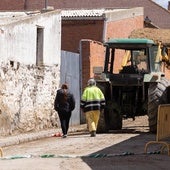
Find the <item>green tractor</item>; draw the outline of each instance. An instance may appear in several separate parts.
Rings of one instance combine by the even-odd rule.
[[[167,54],[168,49],[160,44],[155,44],[152,40],[146,39],[132,39],[128,38],[126,39],[111,39],[103,45],[106,47],[104,69],[101,74],[96,80],[98,87],[100,87],[104,94],[106,99],[106,106],[103,113],[101,113],[97,131],[99,132],[107,132],[110,130],[118,130],[122,129],[122,123],[123,119],[127,118],[131,118],[135,120],[136,116],[148,115],[149,127],[151,132],[155,133],[157,129],[157,113],[159,104],[169,103],[169,81],[165,77],[164,70],[167,64],[169,64],[168,53]]]

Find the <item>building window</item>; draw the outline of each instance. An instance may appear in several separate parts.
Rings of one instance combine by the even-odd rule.
[[[39,27],[38,25],[37,29],[37,33],[36,44],[36,65],[38,66],[43,65],[43,51],[44,37],[44,28],[43,27]]]

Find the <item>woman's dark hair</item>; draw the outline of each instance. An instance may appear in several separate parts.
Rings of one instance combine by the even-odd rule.
[[[68,85],[66,84],[62,84],[61,89],[68,89]]]
[[[68,85],[66,84],[62,84],[61,88],[63,91],[63,96],[61,100],[62,103],[65,103],[67,101],[68,95]]]

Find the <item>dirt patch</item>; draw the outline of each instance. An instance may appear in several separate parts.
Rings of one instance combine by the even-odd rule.
[[[146,38],[151,39],[155,42],[163,41],[162,42],[163,44],[168,45],[170,46],[170,29],[160,29],[148,28],[144,28],[142,29],[138,29],[133,31],[130,36],[132,38]]]

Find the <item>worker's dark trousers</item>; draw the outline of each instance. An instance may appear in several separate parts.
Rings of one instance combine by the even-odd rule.
[[[61,112],[59,111],[58,113],[61,125],[61,127],[63,135],[67,135],[69,127],[69,123],[71,115],[71,112]]]

